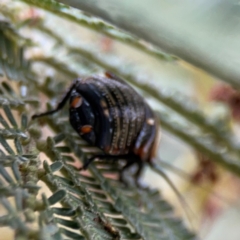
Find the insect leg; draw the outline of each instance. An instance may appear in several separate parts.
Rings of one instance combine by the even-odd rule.
[[[32,118],[33,119],[48,115],[50,115],[60,110],[64,106],[66,102],[69,98],[73,89],[75,88],[79,81],[80,80],[75,80],[77,81],[74,81],[72,85],[68,91],[66,93],[55,109],[42,113],[33,115]]]
[[[138,166],[138,168],[134,176],[134,178],[136,186],[141,187],[139,181],[139,179],[141,175],[143,169],[144,163],[143,165],[143,161],[136,161],[136,162]]]
[[[103,155],[95,155],[88,159],[87,160],[83,165],[83,166],[78,169],[79,171],[86,170],[91,163],[96,159],[115,159],[120,160],[118,159],[123,159],[127,160],[127,161],[126,165],[122,168],[119,175],[119,179],[122,183],[127,184],[125,183],[123,175],[124,171],[134,164],[137,164],[137,170],[135,174],[134,175],[134,179],[137,186],[139,186],[139,185],[138,181],[143,169],[143,163],[139,158],[134,155],[120,155],[116,156],[112,155],[107,155],[101,154]]]
[[[99,158],[97,159],[102,158],[106,158],[106,156],[104,155],[97,155],[93,156],[91,158],[87,159],[87,160],[83,165],[83,166],[78,169],[79,171],[86,170],[91,163],[96,159]]]
[[[125,184],[126,186],[126,183],[124,179],[124,175],[123,177],[124,174],[123,174],[126,169],[127,169],[135,163],[135,160],[131,159],[127,160],[127,161],[126,165],[122,168],[120,173],[119,176],[119,181]]]
[[[102,154],[100,155],[95,155],[88,159],[87,160],[83,165],[83,166],[79,168],[80,172],[82,170],[86,170],[91,163],[96,159],[118,159],[116,160],[124,158],[122,159],[124,159],[129,155],[110,155]]]
[[[137,169],[134,175],[134,180],[136,184],[136,186],[139,186],[138,180],[141,174],[143,167],[143,163],[142,161],[138,156],[134,155],[126,155],[125,158],[127,161],[126,165],[123,167],[120,173],[119,177],[119,181],[123,182],[126,186],[126,183],[124,179],[124,171],[130,167],[134,164],[137,164]]]

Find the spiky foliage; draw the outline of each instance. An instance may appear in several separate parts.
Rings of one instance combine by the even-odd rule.
[[[115,180],[122,163],[99,162],[90,165],[88,174],[80,174],[76,167],[97,150],[89,146],[74,133],[68,122],[66,110],[53,116],[45,117],[39,121],[31,121],[30,116],[39,109],[40,103],[39,97],[40,93],[51,99],[55,97],[59,98],[59,92],[64,92],[70,81],[79,75],[101,70],[107,69],[121,76],[148,95],[175,111],[183,117],[184,122],[174,122],[174,115],[163,110],[160,117],[162,126],[186,142],[195,149],[210,157],[210,159],[222,165],[228,170],[240,175],[239,148],[235,143],[231,134],[217,122],[210,122],[202,112],[195,106],[191,104],[186,104],[187,100],[182,96],[177,96],[154,88],[145,82],[139,80],[138,72],[131,69],[122,67],[123,62],[113,60],[107,55],[99,55],[95,49],[67,44],[64,37],[58,34],[45,23],[44,18],[26,19],[21,22],[17,16],[18,10],[9,9],[6,5],[2,5],[0,12],[6,20],[0,20],[0,77],[1,81],[0,96],[1,113],[0,118],[1,127],[0,136],[1,149],[0,154],[0,196],[1,208],[0,223],[2,227],[10,227],[12,235],[17,239],[116,239],[179,240],[196,239],[195,235],[186,229],[179,219],[175,217],[173,209],[161,196],[158,191],[147,189],[143,190],[136,187],[127,187]],[[53,13],[67,20],[97,31],[115,39],[124,42],[164,61],[176,61],[175,57],[169,56],[154,48],[150,48],[135,37],[131,36],[100,20],[51,0],[34,1],[23,0],[27,3]],[[27,61],[24,53],[36,44],[33,39],[28,39],[16,32],[17,27],[22,29],[26,28],[44,35],[54,42],[57,49],[66,51],[70,56],[78,59],[77,68],[72,67],[74,60],[64,61],[59,60],[58,56],[50,56],[43,52],[40,56],[32,56]],[[46,68],[54,69],[60,80],[56,82],[55,77],[48,77],[30,65],[43,63]],[[41,134],[43,126],[47,127],[49,134]],[[226,154],[222,154],[222,146],[226,146],[228,150]]]

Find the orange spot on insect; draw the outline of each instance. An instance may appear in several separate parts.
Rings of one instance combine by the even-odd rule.
[[[70,107],[73,108],[77,108],[81,106],[82,104],[82,97],[78,96],[79,97],[76,97],[72,100],[71,105]]]
[[[90,133],[92,131],[93,127],[90,125],[85,125],[80,129],[80,133],[83,134]]]
[[[109,72],[105,72],[105,76],[108,78],[113,78],[112,74]]]

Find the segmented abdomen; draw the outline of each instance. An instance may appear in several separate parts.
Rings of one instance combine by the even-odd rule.
[[[123,155],[131,152],[137,155],[139,155],[142,160],[150,160],[150,159],[157,136],[157,124],[155,116],[152,110],[140,95],[129,85],[114,75],[107,75],[107,77],[95,76],[81,80],[77,89],[82,96],[87,99],[91,106],[94,110],[97,123],[93,130],[95,131],[97,140],[96,145],[106,153],[112,155]]]

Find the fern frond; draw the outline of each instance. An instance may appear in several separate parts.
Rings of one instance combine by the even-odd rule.
[[[170,205],[163,200],[157,191],[126,188],[120,183],[108,177],[102,170],[102,165],[96,167],[92,165],[88,176],[80,174],[74,165],[85,158],[92,152],[91,148],[70,130],[70,125],[63,120],[56,121],[52,118],[44,118],[41,123],[45,123],[55,131],[57,135],[40,140],[41,131],[37,125],[28,120],[29,116],[39,103],[31,99],[38,91],[55,96],[58,92],[53,87],[53,79],[47,78],[42,86],[38,83],[29,64],[17,66],[14,59],[20,59],[25,63],[24,49],[14,44],[9,37],[4,35],[4,43],[0,49],[9,64],[4,66],[4,72],[9,80],[2,84],[3,89],[1,93],[0,138],[1,149],[0,174],[1,178],[0,197],[0,204],[6,211],[0,214],[0,224],[11,228],[16,238],[29,239],[82,239],[153,239],[195,239],[195,235],[186,230],[181,221],[176,218]],[[21,93],[11,87],[17,83],[11,80],[17,80],[18,88],[24,87],[31,90],[26,97],[22,97]],[[107,164],[109,170],[113,173],[120,170],[120,165],[116,166]],[[41,151],[47,155],[52,163],[40,158]],[[48,192],[41,193],[42,189],[40,185],[48,189]],[[65,74],[69,74],[70,69],[64,68]],[[140,203],[141,209],[135,206],[136,201]],[[55,68],[64,66],[55,63]],[[29,74],[35,78],[28,78]]]

